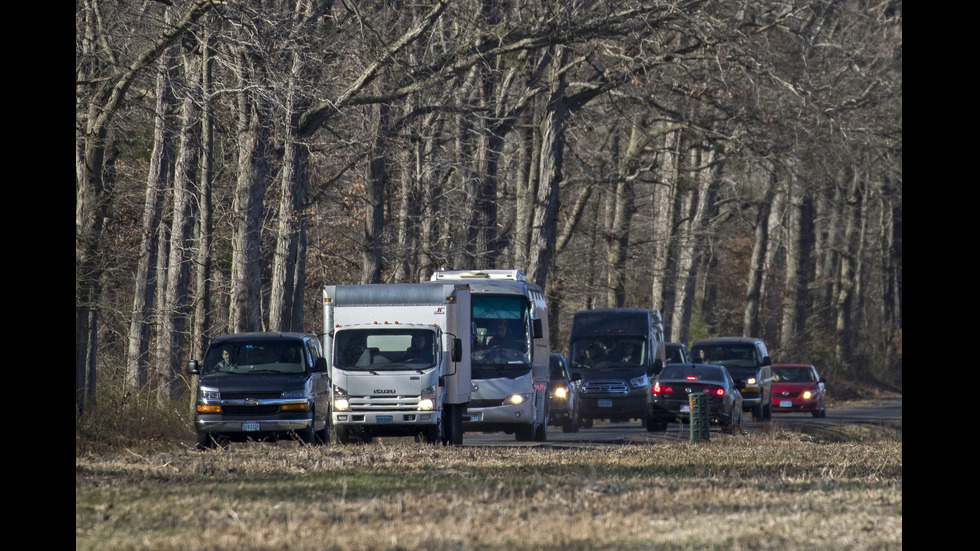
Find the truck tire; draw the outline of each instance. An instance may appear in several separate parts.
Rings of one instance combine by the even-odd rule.
[[[316,439],[319,444],[330,444],[330,417],[328,416],[324,423],[324,427],[320,431],[316,431]]]
[[[437,444],[443,442],[443,423],[441,421],[432,425],[425,426],[418,435],[416,439],[420,442],[428,444]]]
[[[336,444],[346,445],[350,443],[350,433],[349,428],[343,426],[333,427],[332,435],[332,439]]]

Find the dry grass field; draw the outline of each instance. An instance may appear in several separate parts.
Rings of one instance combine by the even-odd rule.
[[[198,549],[459,550],[774,549],[900,549],[902,545],[902,440],[900,427],[854,428],[852,437],[823,442],[818,436],[775,430],[740,436],[712,435],[710,442],[563,448],[554,445],[447,448],[384,440],[364,446],[301,447],[293,443],[249,443],[209,452],[192,451],[190,444],[171,445],[157,451],[76,452],[76,549]]]

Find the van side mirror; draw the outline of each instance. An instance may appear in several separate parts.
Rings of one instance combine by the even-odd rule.
[[[654,363],[651,369],[650,375],[658,375],[663,369],[663,363],[661,359],[657,358]]]
[[[315,360],[312,372],[327,372],[327,365],[326,358],[320,357]]]
[[[197,375],[200,371],[199,364],[197,360],[189,360],[187,365],[186,370],[188,374]]]
[[[543,323],[541,319],[533,319],[532,324],[533,338],[537,339],[543,337]]]
[[[453,362],[458,362],[462,361],[462,338],[452,338],[452,346],[451,357]]]

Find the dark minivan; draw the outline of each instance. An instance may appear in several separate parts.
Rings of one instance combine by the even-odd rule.
[[[199,375],[194,422],[198,449],[211,448],[225,440],[239,441],[284,438],[296,438],[307,444],[329,441],[329,384],[326,361],[323,357],[321,344],[317,336],[298,333],[278,333],[270,332],[227,335],[215,337],[210,343],[202,366],[197,360],[189,360],[187,368],[188,374]]]
[[[725,366],[735,380],[744,383],[744,387],[740,386],[744,411],[750,411],[755,420],[770,420],[772,413],[772,383],[771,360],[765,343],[761,338],[741,337],[718,337],[694,341],[689,352],[693,362]]]

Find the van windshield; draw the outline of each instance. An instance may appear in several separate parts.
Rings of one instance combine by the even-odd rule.
[[[302,342],[276,340],[274,341],[255,341],[227,342],[210,347],[207,353],[202,371],[204,375],[214,373],[258,374],[265,373],[304,373],[310,362]]]
[[[615,336],[594,336],[573,339],[570,346],[570,353],[576,367],[587,369],[600,369],[646,365],[646,357],[648,353],[645,340],[639,337]]]

